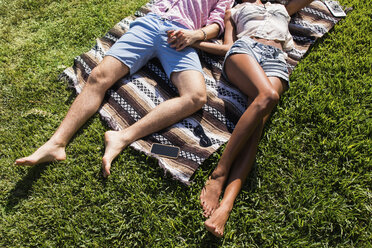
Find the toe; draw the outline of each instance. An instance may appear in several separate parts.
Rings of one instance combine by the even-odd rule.
[[[223,236],[223,231],[221,230],[217,227],[216,226],[215,231],[214,233],[216,237],[222,238]]]
[[[206,200],[203,198],[201,199],[200,200],[200,204],[203,208],[204,210],[206,208],[207,204]]]
[[[102,160],[102,171],[103,175],[105,178],[109,176],[110,174],[110,170],[111,166],[109,162],[104,158]]]
[[[25,160],[22,158],[20,159],[16,159],[14,163],[16,165],[18,165],[23,164]]]
[[[205,216],[203,217],[207,217],[206,218],[210,216],[211,214],[211,209],[208,207],[206,207],[203,215]]]
[[[207,218],[209,217],[206,210],[203,211],[203,215],[206,219]]]
[[[19,165],[32,165],[32,162],[25,158],[20,158],[22,159],[17,159],[14,164]]]
[[[217,228],[219,227],[217,227],[212,223],[210,223],[210,219],[208,219],[204,224],[207,230],[208,231],[215,236],[219,238],[223,237],[223,232],[220,232],[222,231]]]
[[[205,201],[204,199],[205,193],[205,189],[204,187],[201,191],[199,198],[202,205]]]
[[[102,171],[104,179],[105,178],[107,178],[110,174],[110,170],[105,167],[104,167]]]

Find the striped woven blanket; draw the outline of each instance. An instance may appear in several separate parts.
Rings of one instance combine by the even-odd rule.
[[[223,57],[215,56],[200,51],[200,57],[205,75],[208,99],[205,105],[201,110],[189,117],[165,129],[134,142],[130,146],[158,159],[160,165],[175,178],[187,184],[198,166],[222,145],[227,142],[235,125],[247,106],[247,98],[221,76],[221,72]],[[177,95],[177,90],[166,76],[158,60],[154,58],[136,74],[122,78],[106,93],[104,101],[99,110],[100,114],[112,129],[117,130],[123,129],[137,121],[162,102]],[[322,1],[315,1],[310,5],[303,9],[291,18],[290,29],[295,42],[295,48],[288,53],[288,66],[290,73],[314,42],[330,30],[339,20],[332,15]],[[79,95],[84,86],[91,71],[103,58],[105,54],[118,38],[127,31],[131,22],[136,18],[144,15],[151,10],[152,3],[150,2],[138,10],[135,15],[125,18],[118,23],[103,37],[97,40],[96,45],[89,51],[75,58],[74,65],[63,72],[61,78],[67,79]],[[181,149],[177,159],[162,157],[149,153],[152,143],[159,143],[177,146]]]

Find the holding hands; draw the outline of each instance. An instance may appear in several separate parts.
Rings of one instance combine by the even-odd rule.
[[[180,51],[185,48],[185,47],[190,46],[199,40],[203,40],[205,38],[204,36],[204,32],[201,30],[191,30],[181,29],[179,30],[168,30],[167,32],[168,38],[168,42],[172,48],[174,48],[178,51]]]

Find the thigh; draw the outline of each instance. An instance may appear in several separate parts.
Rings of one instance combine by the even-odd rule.
[[[268,90],[272,90],[272,85],[269,79],[266,75],[262,68],[258,63],[255,58],[250,55],[246,54],[233,54],[228,57],[225,62],[224,68],[230,82],[236,86],[245,94],[249,97],[255,98],[259,93]]]
[[[180,96],[198,96],[202,97],[206,96],[206,87],[204,77],[202,73],[198,71],[194,70],[184,70],[186,71],[174,72],[172,73],[171,78],[172,83],[177,87]]]
[[[202,69],[199,57],[195,49],[187,46],[184,50],[178,51],[174,48],[170,47],[166,40],[162,39],[163,44],[157,52],[157,56],[159,59],[168,77],[171,78],[174,72],[179,72],[191,70],[196,71],[202,73]]]
[[[133,74],[146,64],[148,60],[149,60],[155,56],[155,49],[156,39],[158,35],[159,25],[158,20],[146,16],[141,18],[140,18],[132,23],[131,28],[123,35],[120,38],[109,50],[106,54],[106,57],[109,56],[113,57],[120,61],[128,67],[130,71],[130,74]]]
[[[124,64],[120,61],[113,57],[107,56],[103,58],[103,59],[93,70],[90,76],[90,77],[94,77],[94,81],[95,80],[102,84],[105,84],[107,89],[110,87],[117,81],[124,76],[129,73],[129,68]]]
[[[195,48],[187,47],[179,51],[169,45],[168,40],[167,30],[178,30],[184,28],[186,28],[181,25],[166,21],[162,23],[161,30],[158,37],[158,42],[157,46],[156,55],[160,61],[169,79],[171,79],[173,72],[179,72],[193,70],[203,73],[199,57]]]

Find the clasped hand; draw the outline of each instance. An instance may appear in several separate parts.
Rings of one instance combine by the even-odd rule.
[[[167,40],[171,47],[174,48],[178,51],[180,51],[185,48],[185,47],[190,46],[195,43],[198,39],[198,35],[197,31],[181,29],[177,30],[168,30],[167,33],[168,38]]]

